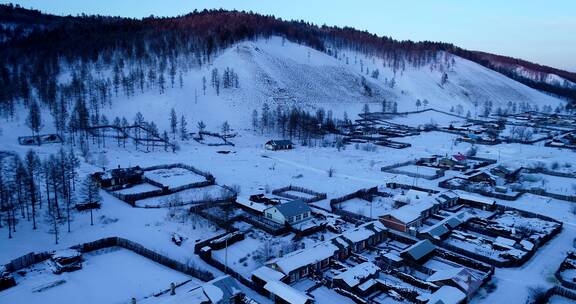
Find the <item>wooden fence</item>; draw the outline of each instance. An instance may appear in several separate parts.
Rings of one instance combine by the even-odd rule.
[[[189,275],[197,278],[203,281],[211,281],[215,276],[209,271],[197,267],[191,264],[185,264],[163,255],[145,247],[135,242],[119,237],[109,237],[90,242],[80,244],[70,247],[79,251],[82,253],[86,253],[101,249],[113,247],[120,247],[131,251],[169,268]],[[48,259],[52,256],[52,252],[46,252],[34,253],[34,252],[22,256],[13,260],[5,265],[6,269],[11,272],[15,272],[19,270],[44,261]]]
[[[297,186],[289,185],[289,186],[273,190],[272,194],[283,197],[295,200],[301,200],[308,203],[319,201],[327,198],[326,193],[321,193],[305,188]],[[292,194],[286,193],[284,192],[291,191],[299,192],[311,195],[314,197],[302,197]]]

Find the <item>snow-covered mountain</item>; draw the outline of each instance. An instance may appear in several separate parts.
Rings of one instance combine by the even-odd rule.
[[[217,55],[211,64],[198,69],[192,69],[183,77],[183,88],[167,89],[163,95],[154,90],[127,99],[121,96],[113,99],[110,114],[132,118],[139,110],[145,115],[159,115],[161,123],[173,106],[180,113],[188,113],[196,120],[201,119],[210,123],[219,123],[226,120],[246,126],[253,109],[260,110],[265,102],[273,109],[279,105],[285,107],[297,106],[313,111],[321,107],[333,111],[336,117],[346,112],[350,115],[358,114],[366,102],[373,111],[381,111],[381,101],[397,102],[399,111],[416,110],[416,100],[429,102],[419,108],[428,107],[449,111],[452,107],[473,113],[480,111],[486,102],[492,102],[494,110],[499,107],[506,109],[510,103],[524,103],[541,108],[548,105],[555,107],[564,101],[528,87],[505,76],[468,60],[447,53],[438,60],[449,64],[434,63],[419,67],[409,67],[395,72],[392,68],[386,67],[383,59],[348,50],[340,50],[338,58],[302,45],[287,41],[279,37],[237,43]],[[234,69],[239,75],[239,88],[221,89],[219,96],[209,83],[204,96],[202,84],[203,77],[209,80],[214,69],[223,71],[227,68]],[[371,96],[367,94],[362,78],[371,90]],[[442,76],[445,72],[448,80],[442,85]],[[374,70],[378,70],[378,78],[372,77]]]
[[[513,107],[518,110],[552,109],[567,102],[527,86],[470,52],[445,43],[398,41],[347,28],[319,27],[302,22],[280,20],[273,17],[241,12],[205,11],[172,18],[146,18],[141,20],[96,16],[74,17],[59,17],[2,5],[0,24],[33,24],[37,30],[13,38],[0,46],[0,55],[8,59],[0,67],[0,85],[3,89],[0,95],[0,108],[5,115],[14,115],[15,105],[26,105],[35,100],[50,108],[55,117],[63,106],[73,113],[79,100],[86,104],[91,118],[105,114],[110,122],[116,115],[131,120],[138,111],[147,118],[156,120],[160,128],[172,107],[196,121],[217,122],[228,120],[238,127],[248,126],[253,109],[261,109],[266,102],[273,110],[279,105],[288,108],[294,106],[314,111],[321,107],[339,118],[346,111],[352,119],[367,103],[373,111],[380,111],[383,99],[401,111],[431,108],[453,111],[460,115],[484,113],[487,107],[493,112]],[[238,85],[220,87],[213,82],[224,81],[226,71],[232,71],[237,77]]]

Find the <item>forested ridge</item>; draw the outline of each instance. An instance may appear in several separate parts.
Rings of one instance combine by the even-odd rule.
[[[576,89],[557,86],[518,75],[509,68],[496,62],[508,57],[488,56],[484,53],[468,51],[447,43],[400,41],[347,27],[318,26],[302,21],[286,21],[275,17],[246,12],[218,10],[203,10],[176,17],[160,18],[152,16],[141,19],[101,16],[55,16],[11,5],[0,5],[0,38],[0,57],[4,59],[0,63],[0,105],[3,113],[13,115],[15,106],[19,101],[26,105],[34,100],[55,110],[60,102],[70,109],[80,98],[91,107],[110,102],[112,96],[120,94],[129,96],[151,89],[158,89],[161,93],[168,87],[174,87],[178,80],[191,69],[209,63],[217,53],[237,42],[249,39],[263,38],[276,35],[337,57],[340,49],[351,49],[367,54],[384,58],[390,68],[397,70],[410,66],[420,67],[437,60],[438,51],[446,51],[476,62],[532,87],[576,100]],[[544,72],[553,72],[568,79],[575,79],[573,74],[521,61],[512,62]]]

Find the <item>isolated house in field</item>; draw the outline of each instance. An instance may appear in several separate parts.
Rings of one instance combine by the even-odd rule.
[[[265,217],[275,222],[283,225],[285,224],[292,225],[300,223],[311,219],[311,209],[306,203],[301,200],[294,200],[289,202],[271,207],[264,210]]]
[[[115,169],[99,172],[97,172],[92,175],[95,181],[99,183],[100,186],[105,188],[118,185],[130,184],[134,184],[141,183],[143,179],[144,171],[138,166],[127,168],[121,168],[119,167]]]
[[[274,151],[279,150],[286,150],[293,149],[294,145],[290,140],[271,140],[267,142],[264,145],[266,149]]]

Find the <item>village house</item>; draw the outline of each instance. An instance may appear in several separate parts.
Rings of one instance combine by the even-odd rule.
[[[450,286],[458,289],[467,295],[472,295],[483,283],[482,279],[475,276],[471,271],[466,268],[460,267],[454,267],[456,268],[443,269],[436,272],[426,279],[426,281],[434,284],[440,286]]]
[[[490,174],[489,173],[480,171],[471,175],[467,178],[468,181],[476,183],[485,183],[495,187],[496,184],[496,179]]]
[[[278,150],[286,150],[293,149],[294,145],[290,140],[271,140],[267,142],[266,142],[264,146],[267,150],[275,151]]]
[[[393,229],[404,232],[412,231],[414,234],[418,227],[422,226],[424,220],[430,216],[437,213],[442,208],[448,208],[453,206],[458,202],[458,197],[453,191],[448,191],[432,195],[426,192],[414,190],[411,189],[407,192],[394,197],[395,202],[401,206],[380,217],[381,222],[387,227]]]
[[[406,261],[413,263],[421,264],[431,256],[436,248],[436,247],[431,241],[427,240],[422,240],[401,251],[400,256]]]
[[[214,279],[183,293],[176,292],[176,295],[170,297],[166,303],[176,303],[199,304],[231,304],[242,303],[244,298],[244,294],[235,279],[227,275],[225,275]]]
[[[380,271],[379,267],[371,262],[365,262],[350,268],[334,277],[333,280],[334,285],[338,287],[349,291],[353,291],[361,284],[371,279],[376,278]]]
[[[99,183],[100,187],[106,188],[119,185],[132,184],[137,184],[143,182],[144,171],[138,166],[126,168],[122,168],[121,169],[119,165],[118,168],[110,170],[103,170],[103,171],[94,173],[92,176],[95,181]]]
[[[339,236],[333,238],[327,241],[316,244],[312,247],[293,252],[272,261],[267,266],[278,272],[284,274],[287,278],[281,279],[287,283],[292,283],[309,276],[312,273],[319,272],[329,266],[331,261],[344,260],[353,253],[357,253],[362,251],[369,246],[372,246],[380,243],[386,238],[386,228],[378,221],[366,223],[355,228],[344,232]],[[270,274],[261,270],[251,274],[262,281]],[[273,276],[280,276],[277,273]]]
[[[274,302],[276,304],[309,304],[314,303],[313,299],[304,293],[282,282],[278,281],[269,281],[263,288],[269,293],[270,297]]]
[[[294,200],[289,202],[270,207],[264,210],[264,214],[266,218],[275,222],[282,225],[294,225],[311,219],[311,209],[306,203],[301,200]]]

